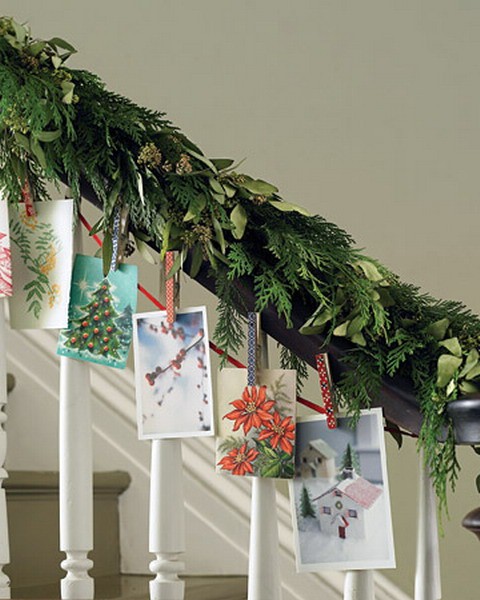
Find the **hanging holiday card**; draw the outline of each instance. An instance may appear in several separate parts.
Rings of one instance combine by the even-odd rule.
[[[290,483],[290,493],[297,565],[297,571],[315,571],[323,569],[336,569],[340,570],[394,568],[395,563],[382,417],[381,408],[363,411],[355,428],[351,428],[351,419],[346,417],[337,418],[337,429],[328,428],[326,416],[305,417],[297,422],[297,434],[295,454],[295,477]]]
[[[208,349],[208,332],[205,306],[177,310],[174,322],[169,324],[166,311],[151,312],[134,315],[134,348],[139,439],[148,439],[202,436],[213,435],[211,370]]]
[[[9,229],[8,210],[8,204],[6,200],[0,198],[0,298],[6,297],[12,295],[12,274],[11,255]]]
[[[46,328],[60,328],[66,326],[68,319],[68,308],[72,261],[73,221],[73,199],[34,203],[35,211],[28,215],[23,203],[10,205],[10,230],[14,292],[10,302],[10,323],[13,328],[21,329]]]
[[[116,271],[110,271],[107,277],[103,277],[103,263],[101,259],[82,255],[77,255],[75,260],[71,286],[68,327],[60,332],[57,354],[65,356],[118,368],[125,368],[132,336],[132,315],[136,308],[137,296],[137,266],[121,264]]]
[[[218,375],[218,434],[216,446],[216,458],[217,472],[234,475],[282,478],[292,478],[294,473],[294,461],[296,385],[296,370],[260,370],[257,374],[257,386],[247,386],[247,369],[223,369]]]

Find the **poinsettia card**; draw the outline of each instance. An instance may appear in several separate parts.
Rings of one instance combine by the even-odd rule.
[[[207,319],[205,306],[178,310],[174,322],[169,325],[166,311],[158,311],[134,315],[134,346],[138,427],[140,439],[209,436],[213,435],[212,392]]]
[[[77,255],[75,260],[71,288],[68,327],[60,332],[57,354],[68,357],[118,368],[125,368],[132,337],[132,315],[136,308],[137,298],[137,266],[121,264],[116,271],[111,271],[106,278],[103,274],[103,261],[99,258],[82,255]]]
[[[8,210],[8,202],[4,199],[0,198],[0,298],[10,296],[12,295],[12,274],[11,255],[9,229]]]
[[[216,449],[216,472],[233,475],[284,478],[291,478],[294,474],[295,417],[296,389],[296,370],[261,370],[257,373],[257,386],[247,386],[247,371],[243,369],[223,369],[218,375],[218,388],[217,413],[218,419]]]
[[[28,215],[24,203],[18,203],[10,206],[10,230],[14,291],[10,301],[10,323],[13,328],[21,329],[50,328],[61,328],[67,324],[69,296],[72,266],[73,218],[73,200],[34,202],[34,214]]]

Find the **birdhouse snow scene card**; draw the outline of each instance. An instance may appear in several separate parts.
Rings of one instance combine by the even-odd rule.
[[[137,297],[137,267],[133,265],[120,264],[116,271],[111,271],[106,278],[103,274],[103,264],[102,259],[78,254],[75,260],[71,286],[68,326],[60,332],[57,354],[121,369],[125,369],[132,337],[132,315],[136,309]]]
[[[151,312],[134,315],[134,348],[137,406],[138,430],[140,439],[176,438],[213,435],[212,390],[207,317],[205,306],[178,310],[173,323],[168,322],[166,311]]]
[[[351,419],[346,417],[337,418],[337,429],[328,428],[326,418],[322,416],[306,417],[297,421],[297,434],[295,454],[295,477],[290,483],[290,493],[297,564],[298,571],[315,571],[323,569],[351,570],[364,569],[395,568],[395,563],[382,416],[381,408],[363,411],[355,428],[351,427]]]
[[[12,257],[12,275],[14,283],[13,294],[9,302],[11,327],[16,329],[61,328],[66,326],[68,318],[68,309],[72,264],[73,222],[73,200],[59,200],[33,203],[34,210],[28,213],[24,203],[9,205],[10,221],[10,242]]]
[[[9,229],[8,208],[8,202],[0,197],[0,298],[7,297],[12,295],[12,272],[11,255]]]
[[[247,369],[223,369],[218,376],[216,463],[217,472],[231,475],[279,478],[292,478],[294,473],[295,422],[296,389],[296,370],[260,370],[257,375],[257,386],[247,386]]]

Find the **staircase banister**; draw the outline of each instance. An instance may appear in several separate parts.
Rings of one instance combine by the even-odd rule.
[[[271,304],[262,312],[262,323],[266,333],[308,363],[311,367],[315,368],[315,355],[326,340],[320,335],[305,335],[300,333],[299,329],[312,313],[315,306],[307,305],[303,298],[298,301],[294,298],[291,316],[293,327],[289,328],[283,318]],[[414,434],[418,434],[421,428],[422,420],[419,404],[414,395],[411,383],[405,379],[398,376],[392,378],[384,377],[379,398],[373,399],[372,404],[383,408],[385,416],[392,422]],[[340,374],[348,368],[339,361],[354,346],[346,341],[338,338],[333,342],[331,341],[325,349],[329,354],[333,380],[338,381]],[[243,277],[241,281],[231,284],[236,286],[247,310],[255,310],[255,298],[252,285],[248,277]],[[193,279],[215,295],[215,281],[209,274],[209,264],[204,262],[198,273]],[[98,208],[102,209],[102,204],[89,182],[82,181],[80,187],[82,197]],[[187,275],[189,271],[190,257],[187,257],[184,267]],[[159,251],[153,242],[148,242],[152,249]],[[66,177],[63,182],[67,184]]]

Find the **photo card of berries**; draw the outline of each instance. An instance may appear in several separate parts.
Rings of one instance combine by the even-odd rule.
[[[8,212],[8,204],[6,200],[0,197],[0,298],[8,297],[12,295],[12,273],[11,256]]]
[[[64,356],[117,368],[125,369],[132,337],[132,315],[136,309],[137,299],[137,267],[133,265],[120,264],[116,271],[111,271],[106,278],[103,274],[103,261],[99,258],[77,254],[75,260],[71,286],[68,326],[60,332],[57,350],[57,354]]]
[[[235,475],[290,479],[294,474],[295,418],[296,396],[296,370],[259,370],[257,374],[257,386],[247,386],[247,369],[224,369],[219,372],[218,380],[216,460],[216,469],[218,473]]]
[[[73,218],[73,200],[57,200],[53,201],[34,203],[34,211],[27,212],[24,203],[11,204],[9,208],[10,224],[10,241],[12,257],[12,278],[14,282],[14,290],[9,302],[11,327],[17,329],[34,329],[61,328],[67,326],[70,285],[72,270]]]
[[[206,307],[195,307],[177,310],[174,322],[169,324],[166,311],[149,312],[134,315],[134,350],[138,430],[140,439],[180,438],[213,435],[212,385]]]

